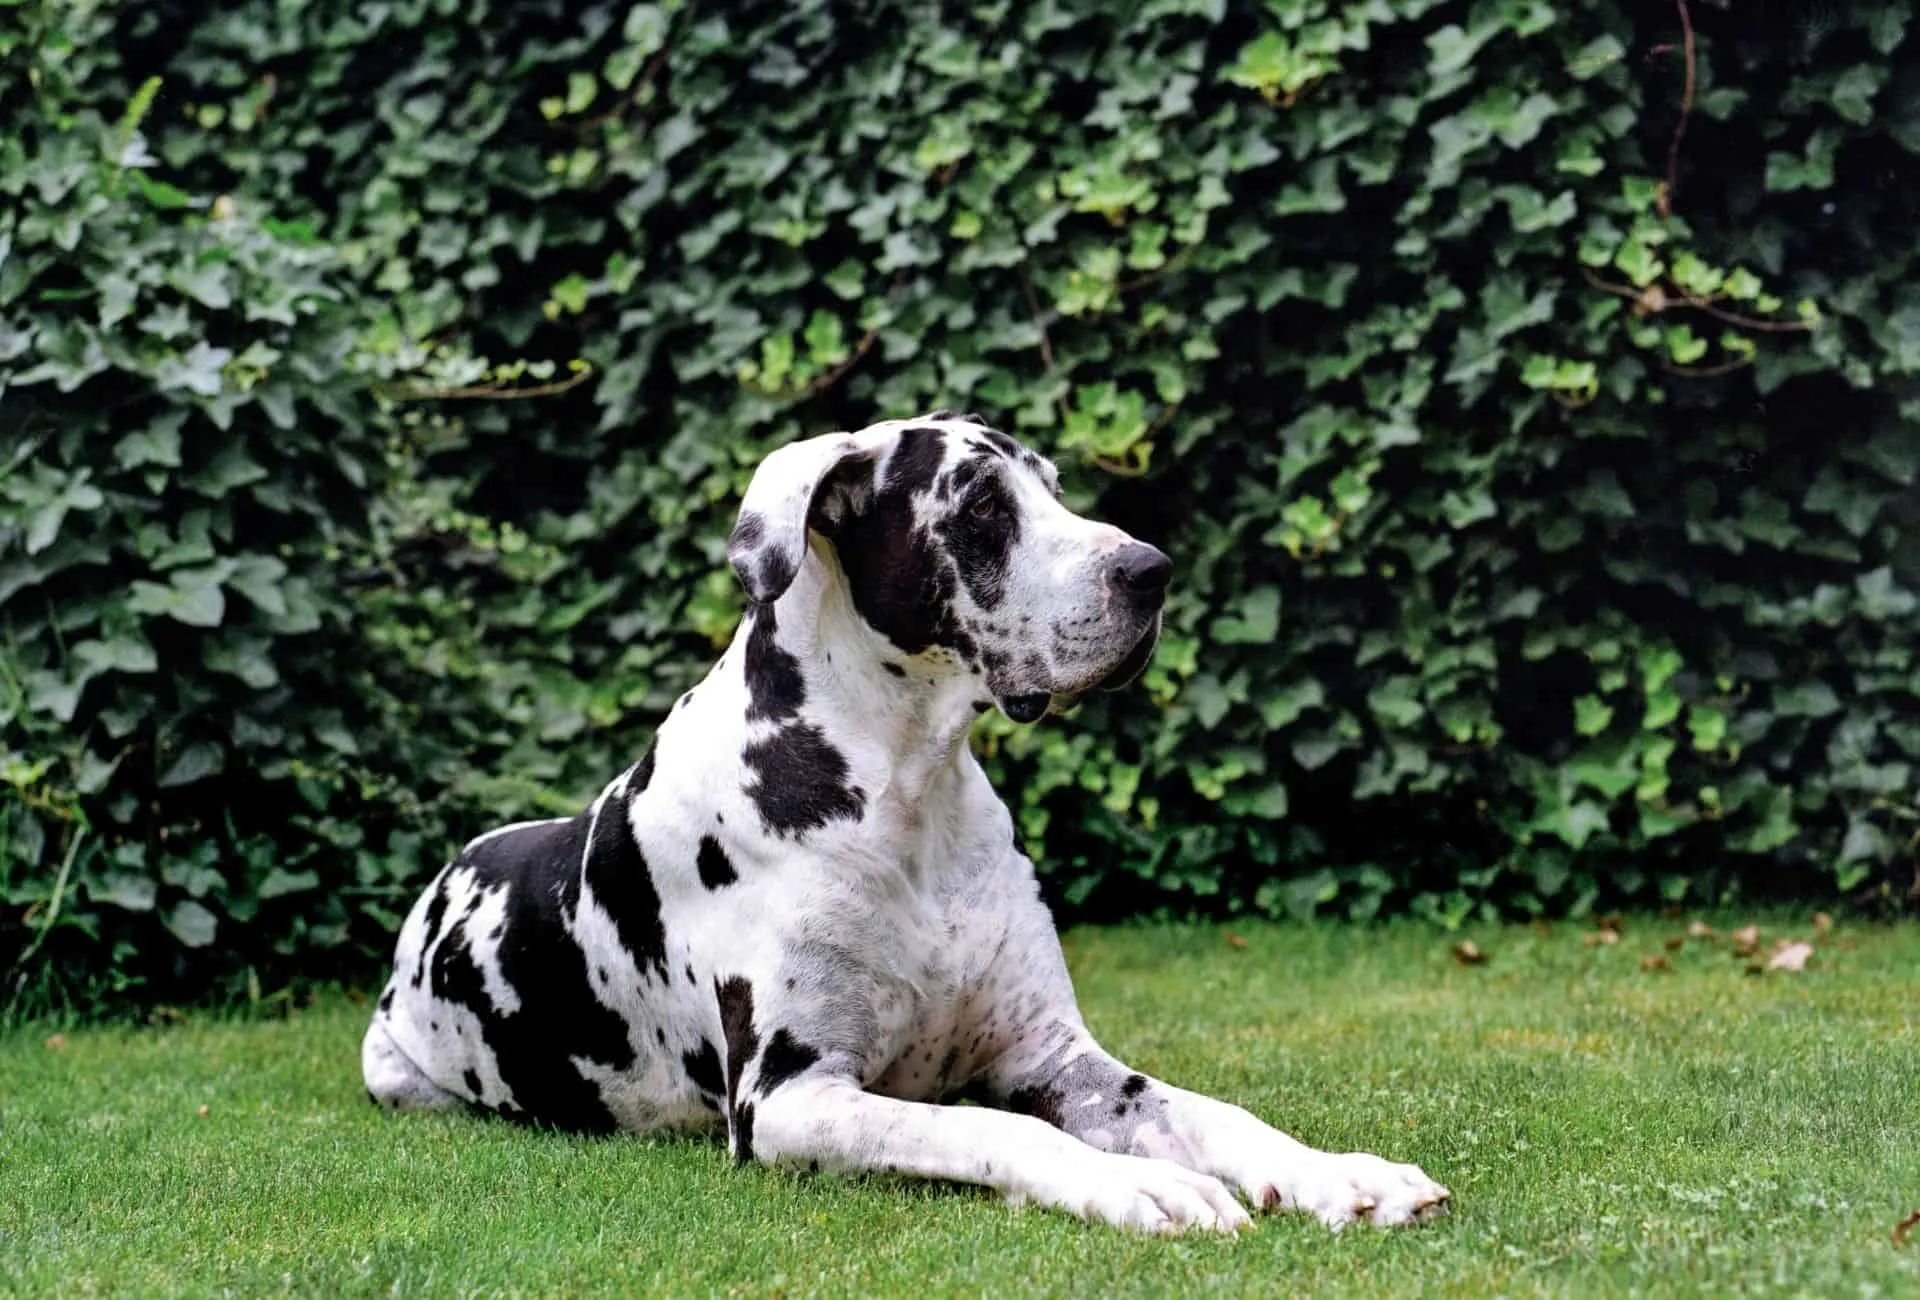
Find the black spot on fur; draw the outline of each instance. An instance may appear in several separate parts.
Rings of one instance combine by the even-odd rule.
[[[904,668],[899,664],[889,661],[883,661],[883,667],[888,673],[897,678],[905,678],[907,674]]]
[[[591,819],[585,814],[565,821],[541,823],[494,835],[462,855],[451,869],[470,871],[479,890],[506,889],[498,955],[500,977],[519,996],[518,1008],[503,1015],[495,1007],[473,953],[472,911],[455,921],[433,953],[429,974],[433,993],[472,1012],[515,1105],[498,1109],[510,1117],[577,1131],[608,1132],[617,1127],[598,1090],[573,1064],[575,1057],[612,1071],[629,1070],[635,1062],[624,1021],[592,994],[586,957],[564,925],[578,904]],[[445,882],[435,887],[444,912]],[[649,894],[652,887],[642,868],[641,877]],[[650,914],[658,921],[656,901]]]
[[[1148,1081],[1146,1077],[1137,1073],[1129,1075],[1124,1081],[1120,1090],[1123,1097],[1132,1098],[1139,1096],[1148,1087]]]
[[[598,981],[603,987],[610,983],[609,973],[604,966],[596,967],[596,976]]]
[[[731,1125],[737,1162],[741,1164],[749,1163],[754,1159],[753,1140],[755,1109],[751,1102],[744,1102],[735,1107]]]
[[[462,1081],[468,1092],[474,1098],[478,1098],[482,1092],[481,1081],[476,1069],[468,1068],[463,1073]]]
[[[662,1047],[666,1047],[667,1038],[664,1027],[656,1026],[656,1037],[658,1045]]]
[[[1013,438],[1001,431],[989,428],[985,428],[981,436],[1006,458],[1017,462],[1032,455],[1026,449],[1021,447]]]
[[[438,938],[449,902],[449,895],[446,887],[451,864],[442,870],[429,887],[430,893],[425,914],[419,961],[411,981],[415,988],[421,987],[426,974],[428,958]]]
[[[718,841],[711,835],[703,836],[700,844],[697,864],[699,877],[703,885],[711,891],[736,883],[738,877],[734,865]]]
[[[1012,561],[1012,553],[1021,533],[1016,504],[1004,483],[994,476],[986,476],[981,484],[961,500],[959,509],[936,528],[969,595],[982,610],[996,609],[1004,599]],[[982,519],[974,514],[976,501],[992,506],[995,513]]]
[[[754,1027],[754,998],[750,982],[743,977],[734,976],[716,984],[716,994],[726,1049],[726,1098],[730,1127],[738,1159],[742,1164],[751,1159],[752,1107],[741,1097],[740,1082],[748,1066],[759,1051],[760,1042]]]
[[[750,981],[739,975],[716,983],[716,995],[727,1053],[726,1094],[730,1099],[737,1095],[739,1081],[747,1065],[758,1051],[759,1040],[753,1026],[754,1000]]]
[[[695,972],[690,962],[684,968],[684,973],[688,982],[691,984],[697,982]]]
[[[717,1098],[724,1096],[725,1087],[719,1058],[713,1043],[703,1038],[697,1049],[682,1053],[682,1064],[689,1079],[697,1090]]]
[[[757,1084],[758,1093],[764,1096],[817,1063],[821,1056],[816,1049],[797,1040],[783,1027],[771,1035],[761,1059],[761,1066]]]
[[[728,551],[751,551],[760,545],[764,537],[764,520],[757,512],[742,510],[728,541]]]
[[[1050,1087],[1038,1086],[1014,1090],[1007,1098],[1008,1108],[1017,1113],[1035,1116],[1056,1127],[1064,1127],[1060,1093]]]
[[[750,613],[752,622],[745,648],[744,677],[749,698],[746,715],[749,721],[781,721],[795,716],[807,697],[799,660],[777,643],[777,621],[773,605],[757,605]]]
[[[770,603],[790,587],[797,573],[797,568],[794,557],[785,551],[776,548],[768,550],[760,556],[758,567],[758,585],[754,590],[759,593],[766,593],[755,598]]]
[[[974,703],[973,708],[976,713],[984,713],[993,707],[991,700],[981,700]]]
[[[742,757],[755,776],[744,791],[755,806],[767,831],[782,835],[796,835],[822,827],[835,820],[858,820],[864,813],[866,794],[849,783],[849,770],[844,756],[813,724],[797,724],[746,746]]]
[[[778,544],[768,545],[766,521],[756,512],[742,511],[730,536],[727,549],[729,559],[747,590],[749,599],[757,604],[774,601],[789,587],[796,573],[800,557]]]
[[[648,788],[654,774],[657,742],[650,743],[627,784],[628,799],[635,798]]]
[[[932,493],[948,449],[943,433],[929,426],[906,429],[896,441],[868,507],[839,519],[821,518],[817,527],[834,544],[856,612],[905,654],[918,655],[936,644],[962,650],[966,637],[953,623],[952,598],[958,586],[951,567],[929,531],[915,523],[914,502]]]
[[[394,988],[388,987],[381,996],[377,1004],[378,1010],[383,1013],[391,1012],[394,996]]]
[[[667,980],[666,943],[659,896],[650,869],[632,830],[629,811],[630,794],[623,784],[609,792],[592,827],[592,842],[586,855],[585,880],[600,906],[612,917],[620,943],[643,974],[650,966],[662,981]]]

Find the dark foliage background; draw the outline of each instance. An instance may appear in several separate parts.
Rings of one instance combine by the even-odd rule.
[[[1165,645],[1143,686],[1038,729],[986,722],[978,738],[1063,909],[1090,918],[1167,908],[1441,919],[1785,893],[1900,903],[1915,873],[1920,557],[1920,42],[1905,0],[1550,4],[1542,0],[1204,0],[580,6],[560,0],[14,0],[0,5],[0,960],[13,1007],[264,993],[373,969],[420,876],[489,820],[570,809],[645,745],[651,720],[703,671],[740,612],[721,545],[755,459],[783,439],[943,405],[983,411],[1063,461],[1073,501],[1164,545],[1180,563]]]

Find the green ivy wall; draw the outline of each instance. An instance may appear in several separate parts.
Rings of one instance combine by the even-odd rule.
[[[1914,876],[1920,724],[1920,44],[1910,3],[1546,3],[1542,0],[1172,0],[847,6],[460,0],[23,3],[0,11],[0,947],[15,1006],[261,993],[371,970],[422,874],[490,819],[570,808],[645,747],[651,721],[702,672],[740,614],[722,543],[756,457],[784,439],[941,405],[981,411],[1062,461],[1071,500],[1163,545],[1179,562],[1165,645],[1143,685],[1037,729],[987,721],[977,736],[1064,911],[1097,919],[1165,908],[1442,919],[1787,893],[1899,904]]]

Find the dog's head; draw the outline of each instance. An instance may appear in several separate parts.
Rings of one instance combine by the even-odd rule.
[[[729,557],[754,603],[774,602],[790,588],[811,553],[828,569],[827,579],[842,586],[854,614],[907,657],[976,674],[1008,717],[1028,723],[1092,690],[1123,687],[1143,670],[1155,648],[1171,563],[1167,556],[1114,527],[1080,518],[1061,504],[1055,467],[978,418],[939,411],[922,418],[882,422],[857,432],[796,441],[769,454],[753,476],[729,543]],[[809,533],[826,544],[817,552],[810,547]]]

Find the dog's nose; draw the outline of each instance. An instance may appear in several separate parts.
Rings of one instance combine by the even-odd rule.
[[[1144,599],[1158,596],[1166,590],[1172,574],[1172,562],[1168,556],[1153,546],[1132,541],[1117,551],[1110,562],[1109,575],[1115,589],[1127,596]]]

